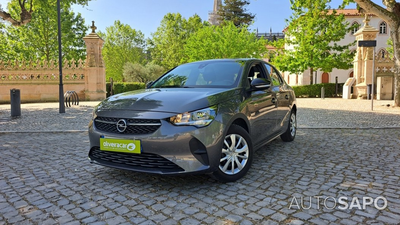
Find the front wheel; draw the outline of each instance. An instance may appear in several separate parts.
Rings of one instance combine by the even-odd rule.
[[[286,142],[290,142],[294,140],[296,135],[297,128],[297,124],[296,111],[295,111],[292,109],[290,116],[290,118],[288,126],[286,131],[280,136],[282,140]]]
[[[250,136],[242,127],[236,125],[232,125],[224,139],[221,151],[221,154],[218,169],[211,175],[216,179],[220,181],[227,182],[232,182],[237,180],[243,177],[247,172],[251,166],[253,157],[253,148]]]

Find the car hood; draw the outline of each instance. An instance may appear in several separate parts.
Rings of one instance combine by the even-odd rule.
[[[237,89],[204,88],[162,88],[160,89],[149,89],[133,91],[115,95],[108,98],[98,105],[96,111],[122,110],[154,112],[179,113],[187,112],[203,108],[214,105],[232,98],[239,90]]]

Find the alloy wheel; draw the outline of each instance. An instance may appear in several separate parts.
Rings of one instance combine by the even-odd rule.
[[[248,161],[249,157],[249,148],[248,144],[245,139],[241,136],[237,134],[230,134],[225,137],[221,156],[219,168],[223,173],[229,175],[233,175],[238,173],[244,168]]]
[[[293,138],[296,134],[297,123],[296,118],[296,114],[294,113],[291,114],[290,123],[290,133]]]

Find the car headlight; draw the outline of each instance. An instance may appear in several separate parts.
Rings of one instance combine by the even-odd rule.
[[[175,125],[190,125],[198,127],[203,127],[209,125],[214,119],[216,115],[216,107],[214,106],[215,107],[204,108],[206,109],[197,110],[192,112],[188,112],[176,115],[177,116],[170,117],[170,122]]]
[[[97,117],[96,110],[95,108],[92,112],[92,116],[89,122],[88,126],[91,127],[93,125],[94,121],[94,119]]]

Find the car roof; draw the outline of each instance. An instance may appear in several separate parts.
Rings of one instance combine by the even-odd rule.
[[[226,58],[224,59],[212,59],[196,61],[179,65],[179,66],[186,65],[201,63],[219,62],[238,62],[236,61],[244,62],[243,67],[247,67],[248,66],[254,62],[265,62],[265,61],[261,59],[251,58]]]
[[[264,60],[253,58],[226,58],[222,59],[212,59],[196,61],[194,62],[189,62],[191,63],[204,62],[208,62],[225,61],[262,61]]]

